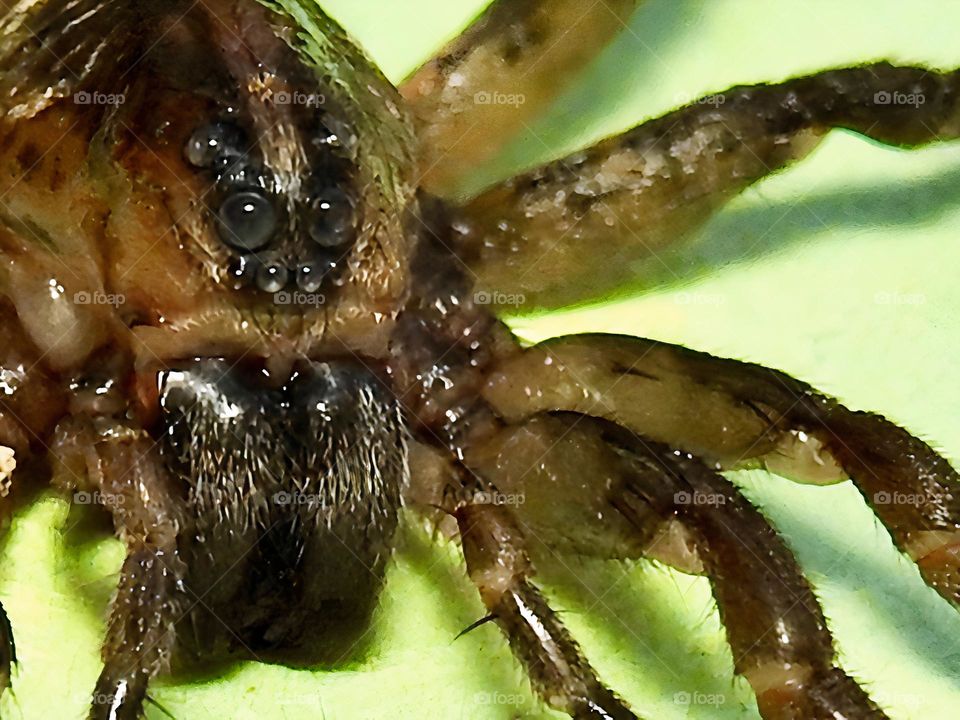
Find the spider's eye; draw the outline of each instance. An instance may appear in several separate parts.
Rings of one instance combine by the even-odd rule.
[[[278,292],[286,286],[289,278],[289,271],[284,266],[274,263],[270,263],[261,266],[257,272],[256,279],[258,287],[265,292],[272,293]]]
[[[325,275],[322,267],[310,264],[304,264],[298,268],[296,278],[298,288],[304,292],[313,293],[317,291],[322,285]]]
[[[354,205],[350,197],[337,188],[328,188],[320,193],[311,205],[312,216],[309,230],[311,238],[318,244],[323,247],[333,248],[342,246],[352,241],[355,233],[356,218]]]
[[[192,134],[185,149],[185,157],[192,166],[206,168],[211,167],[216,157],[231,152],[236,152],[242,141],[242,132],[235,126],[228,123],[214,123],[199,128]]]
[[[240,192],[227,197],[221,206],[218,214],[220,235],[226,244],[238,250],[255,251],[267,245],[275,232],[277,224],[276,212],[271,202],[264,196],[251,192]]]

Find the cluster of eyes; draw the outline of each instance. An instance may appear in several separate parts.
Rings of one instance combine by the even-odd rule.
[[[216,177],[219,195],[222,199],[217,210],[217,230],[222,241],[233,250],[249,255],[267,249],[276,235],[280,224],[273,197],[268,188],[271,181],[267,173],[242,150],[245,143],[244,133],[236,126],[224,121],[202,126],[192,134],[185,150],[186,159],[193,166],[211,171]],[[354,207],[352,202],[339,188],[331,186],[318,191],[310,202],[310,220],[306,229],[315,246],[316,263],[303,263],[295,269],[297,286],[306,292],[316,292],[344,249],[354,238]],[[256,268],[256,283],[264,291],[274,293],[283,289],[289,282],[292,270],[277,262],[265,262]],[[238,274],[242,274],[253,261],[251,257],[242,257]]]

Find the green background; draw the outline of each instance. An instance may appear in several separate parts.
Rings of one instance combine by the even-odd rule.
[[[956,283],[960,251],[960,143],[905,154],[838,131],[807,162],[758,184],[709,223],[688,262],[647,269],[651,290],[643,296],[543,318],[514,320],[517,331],[528,340],[580,331],[607,331],[648,336],[774,366],[814,383],[854,407],[881,411],[955,458],[960,457],[960,379],[955,358],[960,350],[960,290]],[[633,18],[627,31],[560,100],[554,109],[511,146],[502,162],[477,174],[477,184],[620,130],[702,95],[739,83],[774,80],[823,68],[878,59],[960,68],[960,2],[904,0],[652,0]],[[249,664],[222,678],[191,684],[155,683],[154,695],[179,719],[236,718],[448,718],[493,719],[550,717],[534,701],[495,627],[488,625],[453,643],[456,633],[482,614],[451,548],[432,544],[419,530],[410,529],[391,573],[376,633],[374,657],[361,666],[323,674]],[[784,534],[818,588],[847,667],[896,718],[954,719],[960,706],[960,617],[921,582],[914,568],[899,556],[849,484],[826,488],[801,487],[758,471],[733,475]],[[574,561],[551,581],[548,592],[604,677],[630,701],[638,713],[657,720],[758,717],[750,690],[735,678],[706,582],[645,563],[628,566]],[[0,566],[0,596],[10,612],[22,661],[15,692],[0,700],[3,719],[82,718],[96,677],[104,613],[123,552],[116,541],[83,532],[66,502],[48,497],[18,515]],[[477,13],[484,0],[328,0],[322,5],[352,31],[392,79],[399,80]],[[719,705],[676,702],[677,692],[723,696]]]

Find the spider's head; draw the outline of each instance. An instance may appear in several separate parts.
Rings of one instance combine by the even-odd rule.
[[[290,17],[251,0],[212,0],[175,11],[158,11],[140,60],[130,72],[126,101],[105,122],[114,140],[109,150],[114,162],[133,180],[142,212],[134,221],[137,235],[157,235],[173,225],[154,248],[147,238],[128,261],[137,267],[124,274],[127,293],[164,320],[166,330],[212,327],[207,336],[251,336],[251,329],[292,344],[308,355],[320,335],[363,333],[398,312],[406,296],[411,242],[404,221],[414,201],[412,131],[395,90],[329,18],[292,0],[282,5],[302,7],[295,26]],[[150,253],[155,277],[143,271],[142,247]],[[171,287],[169,275],[175,273],[180,287]],[[158,208],[156,218],[145,214],[148,207]],[[113,256],[124,265],[123,249]]]
[[[285,17],[250,1],[222,0],[197,13],[198,27],[185,30],[184,41],[206,44],[209,59],[200,73],[193,63],[187,73],[193,95],[203,99],[201,110],[179,126],[184,161],[195,175],[203,194],[195,200],[206,220],[204,237],[196,238],[203,251],[218,260],[209,270],[217,281],[239,291],[272,294],[286,291],[331,292],[377,270],[385,255],[402,254],[402,236],[397,219],[411,199],[413,191],[403,173],[410,168],[408,127],[391,86],[327,18],[314,13],[306,27],[295,31]],[[173,62],[166,69],[175,82],[184,74]],[[177,38],[170,49],[176,55]],[[178,28],[187,21],[177,18]]]

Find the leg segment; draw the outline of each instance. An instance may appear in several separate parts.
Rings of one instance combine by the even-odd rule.
[[[558,307],[595,298],[632,282],[636,263],[691,235],[713,212],[758,179],[807,155],[830,128],[848,128],[890,145],[911,146],[960,136],[960,73],[942,74],[925,69],[878,64],[827,72],[778,84],[736,88],[642,125],[629,132],[497,186],[466,205],[452,224],[458,231],[462,257],[478,277],[479,288],[496,296],[524,296],[525,308]]]
[[[878,415],[855,412],[785,374],[752,364],[722,359],[669,344],[617,336],[587,335],[547,341],[502,364],[490,377],[484,395],[506,420],[515,422],[539,411],[569,410],[610,419],[644,436],[702,457],[718,467],[731,468],[761,464],[774,471],[802,481],[821,483],[851,478],[905,553],[917,561],[925,580],[945,598],[960,604],[960,479],[950,464],[923,442]]]
[[[100,501],[112,512],[117,533],[126,543],[127,555],[121,570],[118,589],[113,599],[103,651],[104,667],[98,680],[89,716],[90,720],[136,720],[140,718],[149,680],[167,669],[176,640],[174,623],[186,609],[182,582],[185,570],[177,551],[177,533],[182,524],[177,509],[179,505],[176,490],[155,451],[153,441],[143,433],[119,426],[101,428],[98,434],[81,419],[64,422],[58,430],[60,455],[67,464],[85,464],[84,474]]]
[[[635,720],[636,716],[608,689],[601,683],[576,644],[529,578],[532,574],[532,566],[526,554],[522,533],[507,508],[492,504],[464,504],[455,511],[469,574],[476,585],[485,605],[507,637],[514,653],[523,664],[536,690],[548,704],[578,720]]]
[[[639,0],[608,0],[584,3],[580,0],[497,0],[473,25],[404,83],[401,90],[417,117],[423,149],[421,164],[424,188],[445,197],[455,192],[457,181],[482,161],[492,158],[524,123],[538,114],[623,26]]]
[[[818,602],[788,549],[762,517],[730,483],[689,455],[676,453],[667,446],[646,442],[616,426],[609,427],[608,438],[625,455],[630,478],[613,504],[629,519],[641,521],[649,506],[665,516],[675,513],[693,533],[698,553],[710,578],[734,657],[735,669],[749,681],[757,696],[759,709],[765,720],[831,720],[835,718],[876,719],[887,717],[849,676],[835,666],[832,640]]]

